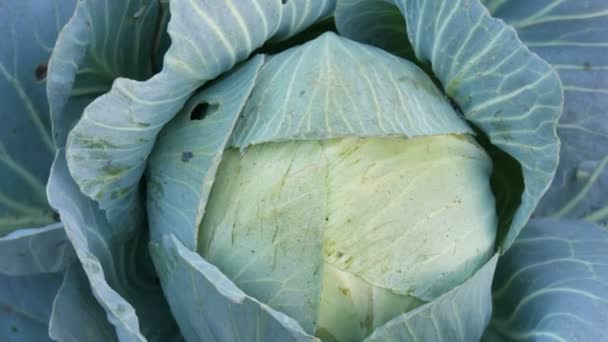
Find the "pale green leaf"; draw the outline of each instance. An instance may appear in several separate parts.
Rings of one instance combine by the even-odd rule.
[[[146,253],[147,238],[142,228],[135,236],[125,236],[123,231],[115,229],[109,224],[104,214],[95,202],[82,194],[68,172],[64,151],[60,149],[52,168],[48,186],[49,202],[60,213],[68,237],[84,270],[93,294],[105,312],[108,320],[113,326],[120,341],[144,341],[148,339],[157,339],[164,340],[174,338],[179,333],[160,288],[154,281],[154,276],[150,269],[151,265]]]

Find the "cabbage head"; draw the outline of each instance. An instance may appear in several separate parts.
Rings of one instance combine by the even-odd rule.
[[[608,254],[608,139],[608,74],[608,4],[603,0],[75,0],[0,1],[0,341],[196,341],[239,342],[260,341],[355,342],[394,341],[608,341]]]
[[[425,73],[406,60],[389,58],[374,48],[350,42],[332,34],[326,34],[303,46],[293,48],[275,56],[263,67],[242,115],[248,118],[232,138],[240,144],[228,148],[223,154],[198,233],[198,253],[221,271],[246,293],[275,309],[288,314],[317,336],[332,341],[359,341],[392,319],[438,297],[465,281],[493,256],[497,225],[494,198],[490,188],[491,158],[475,141],[464,120],[460,118]],[[339,107],[349,98],[344,89],[331,87],[349,75],[348,83],[366,85],[365,68],[357,75],[357,65],[368,68],[385,63],[398,82],[374,97],[374,87],[352,100],[359,106],[369,106],[363,110],[353,106]],[[304,82],[293,81],[294,98],[286,98],[277,111],[273,100],[267,100],[270,83],[263,80],[290,75],[291,70],[276,71],[295,54],[302,62],[297,72],[317,80],[318,84],[307,97]],[[277,140],[262,126],[255,128],[259,116],[270,122],[286,121]],[[307,122],[310,108],[323,108],[324,120],[316,124]],[[410,118],[427,118],[438,131],[436,135],[417,135],[430,125]],[[342,55],[340,49],[366,52],[361,57]],[[329,75],[320,74],[317,66],[326,64]],[[366,123],[358,128],[354,117]],[[330,59],[335,56],[343,62],[337,64]],[[380,134],[384,130],[393,130],[387,135]]]

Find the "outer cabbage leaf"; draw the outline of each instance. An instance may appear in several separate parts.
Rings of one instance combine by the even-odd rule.
[[[209,265],[204,261],[205,267],[195,267],[193,256],[184,257],[179,269],[174,270],[176,255],[175,246],[161,241],[163,237],[179,238],[179,245],[188,247],[197,260],[203,259],[195,253],[199,225],[203,215],[211,187],[224,150],[258,75],[259,70],[264,60],[263,56],[257,56],[213,83],[192,98],[181,113],[167,125],[159,138],[159,144],[152,154],[147,175],[148,183],[148,204],[153,240],[157,242],[154,248],[154,262],[160,276],[163,287],[179,324],[186,337],[195,340],[217,339],[238,340],[245,337],[232,336],[229,331],[219,332],[215,330],[224,325],[227,319],[248,321],[257,319],[259,314],[250,311],[263,306],[271,330],[267,332],[261,327],[259,333],[290,337],[289,329],[294,325],[301,329],[291,318],[285,333],[274,326],[287,318],[252,298],[238,312],[243,315],[250,313],[251,317],[242,317],[231,311],[230,299],[224,298],[221,292],[210,296],[217,296],[215,304],[202,307],[200,303],[187,300],[190,295],[196,296],[200,286],[202,293],[210,285],[202,283],[204,279],[211,277],[211,282],[217,282],[218,275],[209,276]],[[292,306],[290,293],[318,299],[320,283],[288,281],[284,284],[285,295],[277,298],[276,303],[281,309],[283,304],[293,316],[310,318],[310,312]],[[277,267],[306,274],[313,273],[315,267],[298,263],[294,266],[293,260],[277,260]],[[193,278],[192,290],[184,292],[182,276]],[[214,322],[205,322],[219,311],[228,310],[224,315],[230,315]],[[257,284],[258,278],[250,279],[246,273],[244,281],[250,280],[253,286],[269,287],[268,283]],[[199,328],[191,324],[201,319],[201,313],[205,316]],[[213,333],[204,333],[205,324],[209,324]],[[222,282],[229,281],[226,275],[221,274]],[[191,120],[203,114],[207,115],[200,120]],[[246,332],[235,331],[244,336],[251,336]],[[204,294],[204,303],[210,299]],[[207,113],[199,112],[206,107]],[[308,319],[309,327],[314,324]],[[294,239],[292,244],[300,244]],[[298,272],[306,266],[306,271]],[[279,322],[274,321],[278,316]]]
[[[551,64],[558,73],[564,85],[565,111],[558,125],[558,134],[562,142],[559,167],[555,179],[536,212],[537,216],[565,217],[588,220],[608,226],[608,141],[608,3],[603,0],[580,1],[574,0],[548,1],[502,1],[484,0],[493,15],[504,20],[516,29],[520,38],[529,48]]]
[[[0,238],[0,273],[4,274],[17,276],[26,275],[34,275],[38,273],[54,273],[63,271],[65,267],[74,258],[73,250],[66,237],[63,225],[59,222],[42,228],[23,229],[15,231],[4,237]]]
[[[110,92],[98,98],[85,109],[81,119],[70,133],[67,144],[67,158],[71,173],[83,192],[98,202],[114,226],[130,222],[130,212],[137,206],[138,184],[157,135],[163,126],[175,115],[195,89],[233,67],[238,62],[243,60],[270,38],[282,38],[299,31],[319,18],[327,15],[333,8],[333,1],[292,0],[287,2],[279,0],[267,1],[220,1],[181,0],[170,2],[171,18],[168,25],[168,30],[172,43],[164,58],[163,70],[145,82],[117,77]]]
[[[117,1],[111,0],[88,0],[79,2],[74,15],[67,24],[59,37],[49,65],[49,79],[47,87],[55,142],[58,147],[65,147],[68,132],[73,128],[86,106],[96,98],[110,90],[114,79],[121,76],[137,80],[143,80],[153,75],[166,46],[164,42],[168,9],[155,0]],[[132,202],[124,216],[112,220],[112,225],[126,231],[132,231],[141,223],[136,221],[140,216],[131,212],[143,210],[134,191],[128,199]],[[124,191],[111,194],[112,198],[123,198]],[[108,159],[106,169],[112,169],[112,160]],[[95,148],[89,144],[86,148]],[[109,213],[113,219],[116,215]]]
[[[202,218],[217,168],[234,127],[253,88],[264,60],[263,56],[257,56],[210,85],[193,97],[183,111],[162,131],[158,145],[151,157],[147,175],[149,208],[154,243],[153,252],[154,262],[159,274],[168,300],[186,338],[194,340],[242,340],[254,333],[247,330],[226,326],[226,321],[235,321],[238,326],[260,319],[268,322],[254,328],[262,340],[302,339],[306,335],[300,326],[292,319],[275,311],[242,293],[224,274],[218,275],[219,270],[208,264],[195,252],[199,225]],[[242,305],[229,304],[237,299],[220,292],[209,292],[209,286],[224,286],[215,282],[229,282],[234,289],[230,292],[239,291],[239,303],[248,298]],[[296,284],[297,295],[318,292],[318,286],[304,282]],[[294,271],[310,265],[302,258],[302,264],[293,269],[293,260],[277,260],[278,267]],[[179,245],[184,250],[191,248],[185,256],[183,251],[177,253],[174,243],[167,242],[176,238],[173,232],[179,235]],[[184,291],[184,276],[192,280],[192,291]],[[188,300],[197,296],[199,291],[205,293],[203,302]],[[286,296],[287,303],[278,298],[277,305],[290,304],[290,296]],[[291,313],[306,315],[306,310],[293,309]],[[220,311],[227,317],[214,318]],[[201,108],[207,108],[207,113],[200,113]],[[191,120],[205,114],[201,120]],[[297,327],[299,332],[290,332]],[[214,304],[206,304],[210,299]],[[254,287],[256,280],[251,278]]]
[[[174,308],[181,308],[173,311],[186,339],[193,341],[250,341],[254,339],[258,341],[320,341],[305,332],[295,320],[246,295],[228,278],[218,269],[204,260],[201,256],[185,247],[172,235],[165,235],[161,242],[151,244],[152,255],[168,298]]]
[[[74,5],[74,0],[62,0],[44,1],[24,0],[3,3],[0,7],[0,31],[2,35],[0,42],[0,116],[1,122],[0,131],[0,238],[16,229],[43,226],[58,221],[54,213],[47,203],[45,187],[50,167],[55,151],[50,132],[50,124],[44,87],[48,59],[59,30],[72,12]]]
[[[47,89],[53,127],[53,136],[57,147],[64,147],[69,131],[81,116],[84,109],[94,99],[110,90],[114,79],[121,77],[142,80],[151,76],[162,58],[164,47],[162,32],[166,32],[166,20],[169,13],[165,6],[160,8],[161,0],[135,0],[127,1],[105,0],[85,0],[78,2],[74,14],[59,36],[49,63]]]
[[[0,274],[0,341],[22,342],[39,341],[50,341],[48,334],[48,326],[53,300],[61,283],[61,274],[43,274],[31,276],[8,276]]]
[[[466,119],[480,128],[492,144],[511,155],[520,164],[525,186],[521,195],[516,193],[513,200],[497,197],[500,218],[500,242],[503,252],[508,248],[526,222],[553,178],[557,166],[559,145],[555,130],[556,123],[562,109],[562,91],[558,76],[544,61],[533,54],[519,41],[514,30],[503,22],[492,18],[479,0],[437,1],[421,0],[394,0],[395,5],[400,9],[405,18],[409,40],[418,59],[424,63],[430,63],[434,73],[441,82],[447,95],[457,103]],[[512,188],[520,175],[517,169],[505,177],[512,182],[501,190]],[[500,172],[504,168],[500,167],[495,168]],[[514,213],[509,212],[512,205]]]
[[[166,127],[159,136],[157,145],[149,160],[147,172],[147,203],[152,239],[156,240],[169,233],[175,234],[185,246],[195,250],[198,233],[198,229],[222,154],[244,105],[252,89],[264,59],[261,54],[253,58],[193,96],[183,109]]]
[[[484,340],[531,341],[603,341],[608,339],[608,254],[608,233],[597,225],[580,221],[558,220],[531,220],[509,251],[499,260],[494,285],[494,314],[490,329]]]
[[[154,283],[154,275],[151,274],[149,260],[144,252],[147,241],[144,230],[132,237],[126,236],[121,230],[113,228],[95,202],[83,195],[69,174],[63,150],[59,150],[50,175],[48,186],[49,203],[61,214],[66,232],[83,267],[93,294],[104,310],[118,337],[122,341],[166,340],[174,338],[179,334],[159,286]]]
[[[364,341],[398,341],[402,342],[411,341],[478,341],[491,318],[492,308],[491,285],[498,258],[496,254],[467,281],[429,303],[395,318],[376,330]]]
[[[117,341],[117,337],[112,326],[109,322],[103,309],[92,294],[86,275],[78,262],[74,262],[68,266],[64,276],[63,281],[54,300],[52,313],[50,319],[48,335],[54,340],[59,341],[77,341],[106,342]]]

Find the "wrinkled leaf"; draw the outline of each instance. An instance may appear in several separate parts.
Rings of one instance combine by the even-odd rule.
[[[508,252],[502,256],[498,265],[493,289],[494,305],[494,314],[490,330],[485,340],[528,341],[604,341],[608,339],[608,256],[608,233],[599,226],[581,221],[533,220],[526,227]]]
[[[63,280],[53,304],[53,308],[50,319],[48,335],[54,340],[59,341],[73,341],[108,342],[117,341],[116,334],[103,309],[92,294],[86,275],[78,262],[73,262],[66,270]]]
[[[85,109],[81,119],[70,133],[67,144],[67,158],[71,174],[87,196],[96,200],[106,213],[112,226],[129,225],[131,218],[130,214],[137,205],[138,185],[157,135],[164,125],[175,115],[195,89],[233,67],[238,62],[243,60],[270,38],[284,38],[298,32],[318,19],[327,15],[333,8],[333,1],[292,0],[283,4],[282,0],[235,2],[190,1],[170,1],[171,18],[168,25],[171,45],[165,56],[162,71],[144,82],[123,78],[116,79],[110,92],[98,98]]]
[[[121,77],[137,80],[143,80],[152,76],[165,50],[167,6],[155,0],[119,1],[104,0],[100,1],[87,0],[79,2],[74,15],[67,24],[59,37],[49,65],[49,79],[47,87],[55,142],[58,147],[65,147],[67,135],[79,119],[85,107],[93,100],[110,90],[114,79]],[[141,215],[132,213],[143,210],[134,189],[130,189],[131,206],[120,216],[109,213],[112,225],[128,232],[141,223],[136,221]],[[107,195],[115,199],[124,197],[129,191],[124,188]],[[116,171],[112,159],[95,162],[103,162],[105,170]],[[106,145],[93,143],[84,147],[88,149]],[[77,155],[85,155],[79,151]]]
[[[60,213],[66,232],[83,267],[93,294],[106,313],[109,321],[113,326],[120,341],[143,341],[147,339],[169,339],[178,334],[176,326],[159,286],[154,283],[153,275],[148,272],[149,267],[143,244],[148,244],[142,230],[134,237],[125,236],[122,231],[113,229],[95,202],[80,193],[77,185],[69,175],[63,150],[60,150],[53,165],[48,186],[49,202]]]
[[[162,56],[164,44],[162,32],[166,32],[166,20],[168,13],[167,8],[161,8],[158,0],[139,0],[125,1],[103,0],[85,0],[78,2],[74,15],[66,25],[58,38],[55,49],[49,63],[47,89],[55,142],[58,147],[64,147],[69,131],[79,119],[84,109],[91,101],[109,91],[114,80],[119,77],[124,77],[137,80],[144,80],[153,74],[155,65],[159,63]]]
[[[559,167],[554,181],[535,214],[540,217],[546,216],[582,219],[608,226],[608,141],[608,2],[601,0],[580,1],[576,0],[550,1],[504,1],[486,0],[484,2],[493,15],[504,20],[515,28],[520,38],[531,50],[550,63],[558,73],[564,85],[565,107],[564,113],[558,125],[558,134],[562,143]]]
[[[263,55],[258,55],[192,97],[181,112],[169,123],[159,136],[157,145],[150,158],[147,171],[148,213],[153,241],[169,233],[175,234],[185,246],[195,250],[198,236],[198,227],[203,216],[208,198],[222,154],[247,98],[252,89],[264,59]]]

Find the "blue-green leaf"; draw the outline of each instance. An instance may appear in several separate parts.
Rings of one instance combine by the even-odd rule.
[[[449,104],[424,72],[412,64],[376,48],[361,44],[328,32],[311,41],[273,56],[263,67],[258,80],[238,122],[229,145],[243,149],[250,145],[271,142],[295,140],[313,140],[346,137],[376,137],[393,136],[412,137],[429,135],[460,134],[473,132]]]
[[[73,10],[75,0],[59,0],[45,1],[23,0],[17,1],[3,2],[0,8],[0,72],[0,154],[0,237],[20,228],[31,228],[46,225],[57,221],[46,199],[45,186],[55,149],[50,132],[50,124],[45,91],[45,82],[48,59],[59,31]]]
[[[192,97],[181,112],[167,125],[158,138],[158,143],[149,160],[147,173],[148,197],[148,214],[153,241],[169,233],[175,234],[185,246],[195,250],[198,236],[198,227],[202,219],[207,201],[221,157],[246,100],[252,89],[264,59],[263,55],[258,55]]]
[[[160,242],[151,244],[152,255],[168,299],[174,309],[174,313],[184,335],[190,341],[300,341],[320,341],[305,332],[295,320],[246,295],[219,270],[194,252],[183,246],[173,235],[165,236]]]
[[[506,189],[516,188],[517,175],[523,173],[524,191],[504,205],[504,197],[498,197],[501,232],[500,243],[503,251],[507,249],[525,224],[552,180],[557,166],[559,145],[555,130],[558,118],[562,110],[562,90],[558,76],[547,63],[529,51],[518,38],[514,30],[503,22],[491,17],[484,6],[477,0],[438,1],[424,0],[392,0],[405,16],[409,40],[418,59],[424,63],[430,63],[434,74],[440,80],[447,95],[457,103],[466,119],[477,126],[489,138],[489,142],[514,158],[521,167],[521,173],[516,169],[509,177]],[[508,212],[509,205],[514,207],[514,213]],[[501,164],[496,169],[501,172]]]
[[[113,229],[96,203],[82,194],[69,174],[63,149],[59,151],[50,174],[48,186],[49,202],[60,213],[66,232],[83,267],[93,294],[104,310],[110,323],[114,326],[116,334],[121,341],[143,341],[147,338],[164,340],[173,338],[178,332],[159,285],[154,284],[154,276],[148,272],[150,266],[142,247],[147,244],[145,232],[140,229],[135,236],[127,236],[120,229]]]
[[[608,233],[599,226],[581,221],[557,220],[532,220],[498,264],[494,285],[494,315],[487,340],[528,341],[603,341],[608,339],[608,256]]]
[[[478,341],[490,320],[492,309],[491,285],[498,258],[497,254],[464,283],[439,297],[433,301],[414,310],[397,317],[376,330],[364,341],[397,341],[401,342],[412,341],[448,341],[459,342]]]
[[[153,76],[166,47],[162,40],[166,37],[167,6],[156,0],[115,1],[111,0],[86,0],[78,2],[75,13],[67,24],[59,37],[49,64],[49,78],[47,88],[55,142],[58,147],[65,147],[68,133],[79,119],[85,107],[98,97],[110,90],[115,78],[124,77],[135,80],[143,80]],[[135,190],[122,188],[107,194],[112,198],[117,199],[127,195],[131,205],[124,216],[111,220],[112,225],[131,233],[139,223],[135,221],[140,215],[136,212],[143,211]],[[104,160],[106,171],[116,172],[112,159]],[[87,145],[84,149],[105,146],[103,142],[99,144]],[[108,216],[112,218],[116,217],[111,212]]]
[[[85,274],[81,266],[78,262],[74,262],[68,266],[64,276],[63,281],[58,291],[53,304],[53,308],[50,319],[48,334],[54,340],[62,342],[68,341],[108,342],[117,341],[116,334],[103,309],[94,297]]]
[[[608,141],[608,2],[601,0],[580,1],[576,0],[508,1],[485,0],[486,5],[495,16],[504,20],[515,28],[520,38],[529,48],[551,64],[558,73],[564,86],[565,111],[558,125],[558,134],[562,143],[559,167],[553,184],[541,202],[536,214],[540,217],[546,216],[582,219],[608,226]]]
[[[74,14],[59,36],[49,63],[47,89],[53,127],[54,140],[58,147],[64,147],[69,131],[79,119],[85,107],[97,97],[109,91],[114,80],[120,76],[141,81],[151,76],[163,53],[162,32],[166,32],[166,23],[161,19],[166,18],[168,11],[160,7],[160,2],[156,0],[136,0],[126,1],[104,0],[85,0],[78,2]]]
[[[136,206],[138,194],[138,184],[157,135],[162,128],[180,109],[195,89],[233,67],[237,63],[243,60],[270,38],[282,38],[292,35],[333,10],[334,1],[291,0],[283,4],[283,0],[238,2],[234,1],[220,1],[181,0],[170,2],[171,17],[168,28],[172,44],[165,55],[162,71],[146,81],[140,81],[117,77],[110,92],[98,98],[85,109],[81,119],[70,133],[67,143],[67,159],[71,173],[83,192],[91,198],[95,199],[106,212],[112,225],[129,223],[130,214]]]
[[[17,276],[32,275],[39,273],[54,273],[63,271],[65,267],[74,257],[72,248],[66,236],[62,223],[57,223],[41,228],[23,229],[15,231],[4,237],[0,238],[0,273],[4,274]]]
[[[385,0],[339,0],[334,14],[337,28],[341,35],[353,40],[379,47],[384,50],[391,53],[413,61],[415,60],[415,54],[408,39],[404,39],[407,35],[404,17],[396,6]]]
[[[196,252],[199,235],[199,226],[206,208],[208,198],[222,155],[247,99],[255,83],[260,69],[264,60],[263,56],[256,56],[224,77],[214,82],[193,97],[180,114],[164,129],[159,138],[159,144],[152,154],[147,175],[148,183],[148,204],[153,240],[160,241],[162,237],[176,234],[184,245]],[[277,268],[288,270],[291,280],[272,282],[265,282],[261,285],[270,296],[283,292],[274,298],[274,307],[285,308],[285,312],[308,323],[306,327],[312,330],[314,315],[308,306],[301,308],[293,305],[293,296],[307,296],[307,298],[319,298],[320,278],[312,276],[316,282],[307,277],[312,274],[316,275],[315,266],[309,267],[302,266],[307,271],[298,272],[301,276],[293,276],[293,265],[297,260],[285,258],[277,261]],[[190,306],[185,310],[183,304],[172,299],[174,293],[182,291],[183,283],[166,280],[162,284],[183,332],[190,329],[179,317],[189,317],[185,321],[195,320],[199,314],[193,316]],[[250,291],[260,290],[259,275],[242,272],[241,281],[248,283]],[[156,255],[155,263],[162,279],[166,268],[159,265],[164,265],[166,254]],[[218,256],[219,260],[210,260],[218,265],[227,265],[222,261],[228,261],[223,254]],[[229,275],[234,268],[226,267],[221,269]],[[233,253],[229,259],[234,260],[243,257]],[[249,251],[253,247],[247,248],[246,259],[252,258]],[[300,243],[293,239],[294,247]],[[321,249],[316,253],[320,259]],[[269,298],[255,298],[262,301]],[[206,113],[199,112],[206,109]]]
[[[45,274],[30,276],[8,276],[0,274],[0,341],[20,342],[41,341],[50,341],[48,334],[48,326],[53,300],[61,283],[61,274]]]

